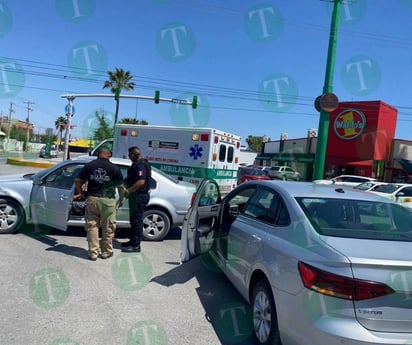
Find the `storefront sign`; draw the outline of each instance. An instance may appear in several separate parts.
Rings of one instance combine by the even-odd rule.
[[[334,121],[334,131],[336,135],[340,138],[344,140],[351,140],[355,139],[361,135],[364,131],[366,127],[366,118],[364,114],[360,111],[355,109],[346,109],[338,114]]]

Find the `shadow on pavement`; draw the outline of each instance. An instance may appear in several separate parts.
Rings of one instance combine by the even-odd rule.
[[[184,284],[194,278],[198,281],[199,285],[196,289],[199,299],[205,311],[205,317],[209,323],[213,326],[214,330],[222,345],[229,345],[231,344],[244,345],[254,344],[252,337],[252,315],[251,308],[221,271],[211,261],[210,256],[197,257],[175,267],[163,274],[152,278],[151,281],[167,287],[177,284]]]

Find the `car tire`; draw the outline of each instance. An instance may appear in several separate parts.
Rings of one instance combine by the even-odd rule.
[[[143,223],[143,236],[146,240],[153,241],[161,241],[166,237],[169,232],[171,226],[171,222],[169,217],[166,213],[159,209],[153,208],[148,210],[144,212]]]
[[[25,216],[23,208],[19,204],[12,200],[6,199],[0,199],[0,234],[10,234],[17,233],[22,227],[25,222]]]
[[[265,345],[281,345],[281,343],[278,326],[275,302],[269,285],[267,281],[263,280],[258,282],[253,289],[251,297],[251,303],[253,315],[253,322],[254,336],[256,344]]]

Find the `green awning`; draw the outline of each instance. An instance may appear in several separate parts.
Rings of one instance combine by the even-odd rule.
[[[276,154],[273,154],[271,160],[289,162],[293,161],[303,163],[314,163],[315,155],[316,154],[304,153],[280,153]]]
[[[261,153],[263,154],[259,154],[255,159],[260,160],[271,160],[274,154],[272,153]]]

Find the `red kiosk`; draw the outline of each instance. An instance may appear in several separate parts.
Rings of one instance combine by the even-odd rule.
[[[341,102],[336,110],[330,114],[330,119],[325,164],[325,172],[327,177],[343,174],[349,174],[376,177],[378,178],[383,176],[385,164],[390,158],[392,142],[395,135],[397,116],[397,109],[381,101],[364,101],[362,102]]]

